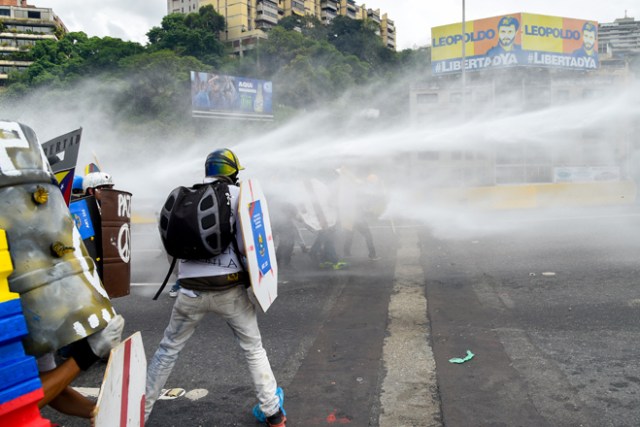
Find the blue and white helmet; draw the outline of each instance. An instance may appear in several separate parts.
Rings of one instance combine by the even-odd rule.
[[[82,182],[82,188],[85,193],[88,188],[99,188],[105,186],[114,186],[113,181],[111,175],[107,173],[101,172],[94,172],[86,175]]]

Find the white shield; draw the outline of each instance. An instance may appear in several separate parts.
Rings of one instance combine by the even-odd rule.
[[[266,199],[257,180],[249,180],[241,184],[238,210],[247,260],[247,267],[253,291],[260,305],[265,313],[277,296],[277,267],[273,237]]]

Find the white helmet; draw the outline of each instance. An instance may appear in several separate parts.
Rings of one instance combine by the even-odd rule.
[[[83,178],[82,187],[83,191],[86,192],[88,188],[96,188],[102,186],[108,185],[113,186],[113,181],[111,175],[107,173],[99,172],[93,172],[88,174]]]

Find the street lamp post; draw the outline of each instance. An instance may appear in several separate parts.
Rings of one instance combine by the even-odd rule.
[[[464,113],[466,106],[466,68],[465,64],[466,56],[466,27],[465,4],[465,0],[462,0],[462,47],[461,72],[462,94],[462,108]]]

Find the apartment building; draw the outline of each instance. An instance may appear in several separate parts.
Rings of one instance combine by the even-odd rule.
[[[225,18],[227,25],[225,33],[221,35],[221,39],[230,43],[235,53],[240,55],[259,44],[259,40],[267,38],[266,31],[277,25],[280,19],[290,16],[304,16],[309,15],[318,17],[324,24],[328,24],[333,19],[338,16],[344,16],[354,19],[373,20],[379,27],[379,35],[386,47],[395,50],[396,45],[395,38],[396,29],[393,21],[385,14],[381,16],[379,10],[366,9],[365,5],[359,6],[352,0],[167,0],[167,13],[191,13],[206,5],[212,5],[217,12]]]
[[[600,56],[601,63],[613,67],[624,68],[628,67],[631,59],[640,57],[640,21],[637,21],[633,18],[625,16],[624,18],[619,18],[612,22],[598,24],[598,52]]]
[[[640,55],[640,21],[636,21],[633,17],[626,17],[620,18],[611,23],[600,23],[598,30],[598,42],[599,52],[601,55],[619,57],[633,55]]]
[[[198,0],[167,0],[167,8],[168,14],[173,13],[190,13],[195,12],[199,9],[199,5],[200,1]]]
[[[39,40],[57,40],[68,31],[64,24],[51,8],[42,8],[27,4],[27,0],[0,0],[0,86],[3,86],[11,71],[22,71],[29,67],[32,62],[28,60],[26,53]]]

